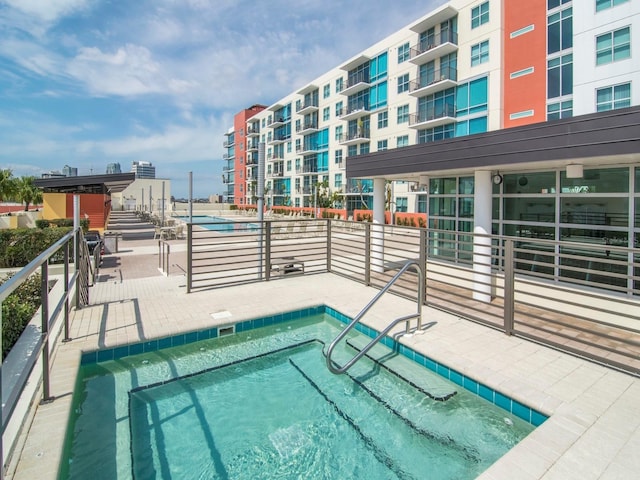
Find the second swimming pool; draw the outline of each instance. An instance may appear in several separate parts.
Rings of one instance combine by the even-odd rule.
[[[215,329],[156,341],[85,355],[74,399],[74,414],[69,427],[67,451],[61,478],[212,478],[408,478],[473,479],[534,429],[545,417],[510,400],[509,412],[482,398],[487,394],[474,395],[458,384],[444,379],[394,350],[379,346],[372,353],[381,363],[362,358],[347,375],[335,376],[327,370],[321,350],[337,335],[343,325],[328,313],[318,313],[300,318],[305,312],[296,312],[237,324],[235,334],[217,338]],[[334,357],[341,362],[353,355],[369,336],[366,326],[363,333],[354,332]],[[500,394],[493,391],[491,401],[502,401]],[[201,338],[205,340],[180,345]]]

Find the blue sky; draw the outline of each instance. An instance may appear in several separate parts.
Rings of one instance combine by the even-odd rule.
[[[195,197],[224,193],[221,179],[224,132],[232,125],[233,114],[255,103],[271,104],[441,4],[444,0],[349,0],[65,0],[0,0],[0,168],[11,168],[15,176],[36,175],[52,170],[61,170],[65,164],[78,168],[79,175],[104,174],[108,163],[117,161],[125,172],[130,170],[133,159],[153,162],[158,177],[172,179],[172,194],[180,198],[188,194],[187,172],[193,171]]]

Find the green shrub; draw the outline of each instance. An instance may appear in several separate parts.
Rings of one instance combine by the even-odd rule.
[[[35,314],[40,305],[41,293],[41,278],[39,274],[34,274],[12,293],[2,304],[2,357],[3,361],[26,327]],[[7,275],[4,279],[0,280],[0,284],[5,283],[12,275]]]
[[[36,228],[41,229],[42,229],[46,228],[50,226],[50,222],[48,220],[42,219],[37,219],[35,222]]]
[[[67,227],[62,227],[58,228],[32,229],[0,230],[0,268],[19,268],[25,266],[52,245],[69,232],[71,229]],[[59,263],[62,259],[64,255],[62,249],[52,259],[52,263]]]

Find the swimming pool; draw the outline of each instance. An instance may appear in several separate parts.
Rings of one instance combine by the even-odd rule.
[[[206,215],[199,215],[195,216],[192,216],[192,223],[197,224],[202,224],[201,227],[207,230],[222,232],[243,231],[255,231],[258,227],[258,225],[254,223],[238,223],[224,218]],[[189,216],[178,217],[181,221],[189,222]],[[222,222],[220,223],[207,224],[211,222]]]
[[[354,366],[350,376],[334,376],[327,371],[321,348],[339,332],[346,317],[324,306],[236,324],[236,334],[218,337],[218,328],[155,341],[85,354],[75,394],[61,478],[423,478],[427,470],[430,478],[474,478],[545,420],[542,415],[462,376],[457,384],[424,368],[426,357],[417,358],[404,347],[394,351],[381,346],[371,354],[385,360],[382,364],[363,360]],[[363,326],[337,354],[344,358],[352,355],[373,331]],[[508,412],[483,399],[489,397],[492,403],[509,401]],[[475,395],[462,388],[465,384],[481,394]],[[458,380],[456,373],[450,369],[446,377]],[[403,371],[401,378],[386,369]],[[444,367],[435,363],[434,372]]]

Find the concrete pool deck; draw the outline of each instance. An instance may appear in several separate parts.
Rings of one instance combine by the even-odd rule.
[[[413,349],[551,417],[480,476],[482,480],[575,479],[635,479],[640,469],[640,379],[486,327],[438,310],[423,308],[423,324],[434,323],[422,334],[400,340]],[[55,355],[51,376],[51,392],[57,398],[54,402],[39,406],[23,442],[16,468],[5,478],[53,480],[57,475],[81,352],[137,342],[317,305],[324,304],[353,317],[371,300],[377,290],[330,273],[299,276],[239,286],[186,293],[186,279],[180,268],[184,242],[172,242],[172,274],[166,278],[157,271],[157,242],[140,239],[126,241],[126,235],[120,245],[120,252],[106,257],[97,283],[90,291],[91,306],[72,312],[71,342],[60,344]],[[415,311],[415,302],[386,294],[362,322],[380,330],[392,319]]]

